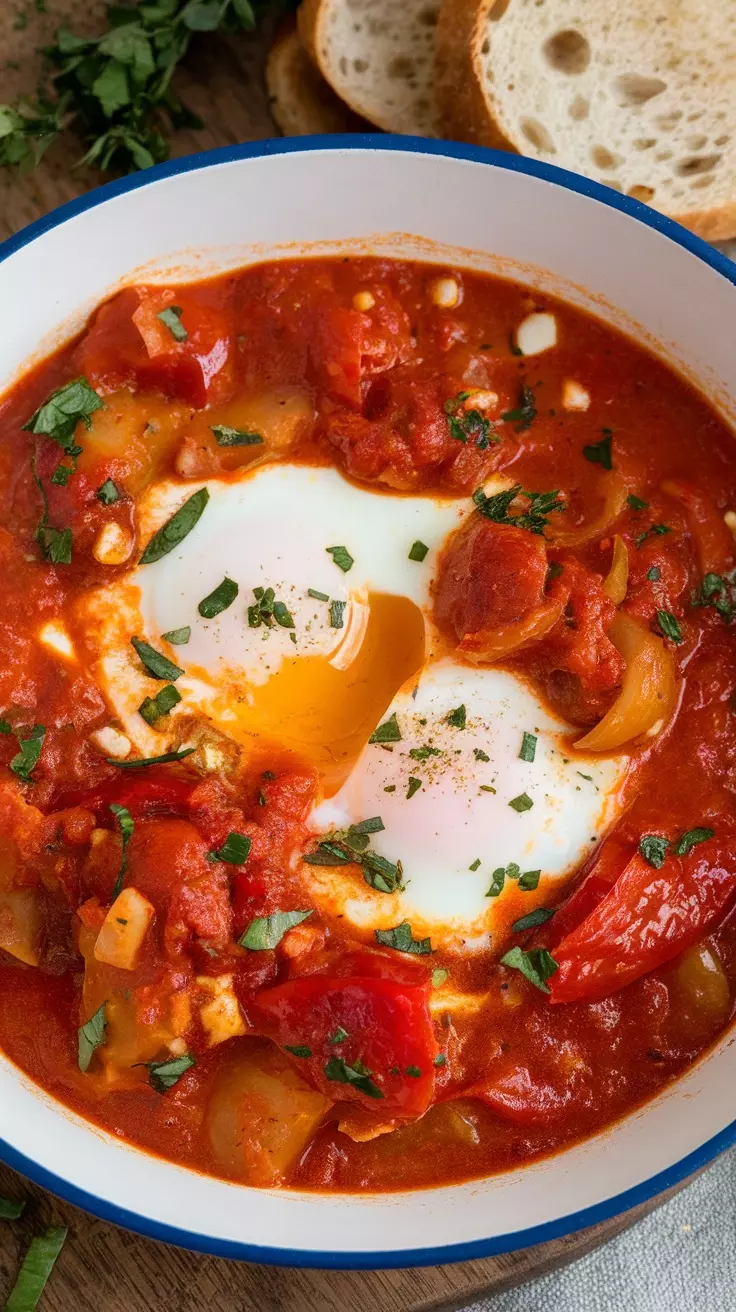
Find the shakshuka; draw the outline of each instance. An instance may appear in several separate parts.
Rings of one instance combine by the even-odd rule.
[[[529,288],[484,275],[417,263],[351,257],[266,263],[191,286],[129,285],[95,311],[82,335],[26,374],[0,403],[0,1047],[14,1063],[68,1107],[150,1152],[247,1185],[377,1191],[449,1183],[516,1167],[608,1126],[668,1084],[731,1022],[736,988],[736,449],[732,433],[688,382],[615,328]]]

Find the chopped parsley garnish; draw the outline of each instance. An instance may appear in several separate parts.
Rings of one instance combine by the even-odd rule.
[[[475,759],[479,762],[488,763],[490,759],[489,755],[481,749],[475,748],[473,752]]]
[[[390,717],[376,728],[368,740],[370,744],[383,744],[401,741],[402,736],[397,721],[397,716],[395,711]]]
[[[286,1051],[299,1058],[306,1059],[311,1058],[312,1054],[312,1049],[306,1045],[291,1045],[285,1044],[284,1047]]]
[[[369,835],[373,833],[381,832],[385,830],[385,826],[380,816],[375,816],[359,822],[351,826],[348,832],[352,835]]]
[[[513,923],[510,930],[514,933],[520,933],[540,926],[550,920],[555,914],[554,910],[542,907],[539,907],[534,910]]]
[[[198,612],[204,619],[212,619],[230,607],[238,595],[239,588],[237,583],[225,576],[219,585],[198,604]]]
[[[466,729],[466,708],[463,703],[449,713],[447,717],[447,723],[454,728],[462,729]]]
[[[652,525],[635,539],[635,545],[637,549],[651,536],[662,536],[672,532],[671,527],[662,523],[657,523]]]
[[[481,784],[479,787],[481,791],[487,792],[496,795],[496,788],[489,785],[485,785]]]
[[[134,821],[128,809],[118,803],[110,803],[109,808],[116,820],[120,829],[122,846],[121,855],[121,863],[114,887],[112,897],[113,901],[117,898],[122,889],[124,877],[127,869],[127,848],[134,831]]]
[[[88,1070],[92,1057],[97,1048],[105,1044],[106,1024],[106,1009],[107,1003],[105,1000],[91,1018],[78,1029],[78,1063],[80,1071],[84,1073]]]
[[[96,497],[101,503],[108,506],[114,504],[121,499],[121,495],[116,485],[112,479],[108,477],[97,490]]]
[[[371,1078],[372,1072],[358,1059],[351,1066],[342,1058],[333,1055],[324,1067],[324,1074],[329,1081],[350,1085],[367,1096],[376,1099],[383,1099],[384,1095]]]
[[[534,891],[538,886],[541,874],[541,870],[526,871],[519,877],[518,886],[524,891]]]
[[[480,867],[481,863],[481,858],[476,858],[469,867],[469,871],[473,872],[477,871]]]
[[[12,727],[9,721],[2,719],[0,722],[0,734],[7,736],[12,733]]]
[[[183,504],[154,535],[147,545],[140,559],[141,564],[155,563],[181,543],[194,528],[201,516],[209,500],[209,491],[204,486],[189,497]]]
[[[604,436],[601,441],[595,444],[585,445],[583,448],[583,455],[589,462],[600,464],[604,469],[608,471],[612,470],[612,431],[608,429],[603,429]]]
[[[153,765],[181,761],[197,750],[193,747],[186,747],[181,749],[150,758],[142,758],[127,760],[121,760],[114,758],[105,758],[106,763],[122,768],[141,768]]]
[[[131,638],[131,643],[147,672],[152,678],[164,681],[174,682],[184,674],[183,670],[144,641],[135,636]],[[163,637],[172,640],[170,634],[164,634]],[[190,632],[188,628],[186,642]],[[180,630],[175,632],[180,633],[184,631]]]
[[[329,602],[330,599],[328,594],[323,593],[315,589],[309,588],[306,594],[311,598],[323,602]]]
[[[48,524],[49,506],[46,490],[37,472],[37,460],[38,448],[35,449],[31,461],[31,469],[34,482],[41,496],[43,509],[34,535],[40,546],[44,558],[54,564],[69,564],[72,558],[73,540],[71,529],[67,527],[62,529]]]
[[[149,1073],[149,1082],[156,1091],[162,1094],[172,1088],[184,1074],[196,1064],[193,1055],[186,1053],[180,1056],[163,1061],[152,1061],[144,1063]]]
[[[181,695],[173,684],[168,684],[161,689],[154,698],[146,697],[138,709],[139,713],[146,722],[152,726],[160,719],[171,711],[182,699]]]
[[[648,571],[646,577],[648,581],[660,581],[661,577],[661,568],[658,566],[652,566]]]
[[[172,646],[185,645],[189,642],[191,635],[191,626],[182,626],[184,627],[169,631],[161,635],[163,640],[168,641]]]
[[[536,988],[545,993],[549,994],[550,990],[546,982],[558,969],[558,965],[547,949],[541,948],[535,948],[525,951],[517,946],[510,949],[501,959],[501,964],[521,972]]]
[[[525,491],[519,483],[512,487],[488,497],[482,488],[477,488],[473,495],[473,500],[479,513],[494,522],[510,524],[538,535],[543,535],[550,513],[565,510],[565,502],[559,498],[559,490],[543,493]],[[520,497],[526,498],[529,504],[526,509],[515,514],[510,513],[511,506]]]
[[[525,793],[522,794],[509,801],[508,805],[518,813],[522,813],[531,809],[534,804],[532,799]]]
[[[687,855],[695,846],[708,840],[714,837],[714,829],[707,827],[698,827],[684,833],[676,844],[674,850],[676,855],[681,856]]]
[[[335,629],[342,629],[344,626],[344,614],[347,603],[343,600],[332,600],[329,606],[329,615],[331,627]]]
[[[429,551],[429,547],[417,539],[412,545],[408,554],[408,559],[420,563],[424,561]]]
[[[649,503],[646,501],[633,494],[627,495],[627,503],[634,511],[640,511],[649,507]]]
[[[422,1073],[421,1069],[415,1065],[410,1065],[405,1068],[405,1074],[412,1078],[420,1078]]]
[[[501,439],[496,433],[493,423],[476,408],[463,409],[464,403],[472,393],[462,390],[456,397],[446,401],[444,407],[451,437],[463,443],[473,440],[478,450],[487,450],[491,442],[497,442]]]
[[[432,971],[431,982],[433,988],[438,988],[442,987],[449,977],[449,972],[443,968],[438,968]]]
[[[9,768],[24,782],[32,782],[32,772],[38,763],[46,733],[45,726],[37,724],[30,729],[15,732],[20,751],[10,761]],[[21,737],[21,733],[26,733],[27,737]]]
[[[225,425],[213,425],[211,430],[215,437],[217,444],[223,447],[250,446],[264,443],[264,436],[257,432],[238,429]]]
[[[419,940],[413,938],[411,926],[408,921],[403,921],[400,925],[388,930],[375,930],[374,934],[377,942],[383,946],[407,953],[421,955],[432,953],[431,941],[429,937]]]
[[[706,573],[699,588],[692,597],[692,604],[697,607],[712,607],[721,617],[729,625],[736,614],[736,572],[726,576],[722,576],[715,573]]]
[[[406,799],[409,801],[422,786],[422,780],[416,777],[410,776],[408,780],[408,786],[406,795]]]
[[[515,408],[502,414],[503,421],[516,424],[515,432],[520,433],[525,431],[530,427],[537,415],[534,390],[524,382],[520,390],[519,405]]]
[[[269,915],[254,919],[248,926],[239,940],[239,946],[254,951],[270,950],[275,948],[290,929],[298,925],[312,915],[312,909],[283,912],[275,912]]]
[[[69,455],[74,444],[74,433],[79,422],[83,421],[87,430],[91,429],[91,415],[103,407],[103,400],[82,375],[55,390],[23,426],[23,430],[51,438]]]
[[[670,845],[669,840],[657,835],[643,835],[639,843],[639,852],[649,865],[658,870],[662,868],[666,859],[668,850]]]
[[[673,614],[669,611],[658,609],[656,612],[657,622],[661,633],[667,638],[677,644],[681,644],[683,640],[682,630],[679,623]]]
[[[47,1228],[32,1238],[14,1285],[4,1305],[5,1312],[32,1312],[36,1308],[66,1239],[69,1229],[65,1226],[55,1226]]]
[[[250,628],[257,628],[262,624],[271,629],[276,622],[281,628],[294,629],[294,622],[293,617],[284,603],[276,600],[274,588],[257,587],[252,590],[256,602],[248,608],[248,623]]]
[[[160,320],[169,331],[174,339],[178,342],[186,341],[188,337],[188,332],[181,321],[181,317],[183,312],[181,307],[172,305],[166,307],[157,313],[156,317]]]
[[[329,1038],[328,1043],[332,1046],[339,1045],[350,1037],[349,1032],[345,1030],[342,1026],[338,1026],[333,1035]]]
[[[230,831],[225,841],[220,848],[209,853],[209,860],[237,865],[243,865],[248,858],[252,845],[251,838],[236,831]]]
[[[394,863],[369,850],[370,835],[385,829],[381,817],[373,817],[350,826],[347,830],[335,832],[321,841],[313,852],[304,855],[303,860],[309,864],[328,867],[354,863],[359,865],[366,883],[377,891],[391,894],[403,890],[403,870],[401,861]]]
[[[536,747],[538,739],[536,735],[525,731],[523,735],[521,747],[519,753],[519,759],[529,763],[533,763],[535,759]]]
[[[514,864],[506,868],[500,867],[493,871],[491,883],[486,894],[487,897],[494,897],[499,896],[503,889],[506,877],[518,878],[520,873],[520,868]],[[514,875],[509,874],[513,869],[518,873]]]
[[[431,757],[441,755],[440,750],[430,745],[417,748],[411,748],[408,754],[411,759],[419,761],[427,760]]]
[[[354,563],[354,559],[344,545],[340,545],[326,548],[326,550],[332,557],[335,563],[343,572],[347,573],[352,567]]]
[[[438,1053],[433,1060],[433,1065],[436,1067],[445,1067],[447,1060],[446,1054],[442,1053]]]

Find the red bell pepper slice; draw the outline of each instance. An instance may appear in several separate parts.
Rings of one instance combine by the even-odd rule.
[[[198,780],[173,775],[166,771],[152,767],[145,770],[145,777],[128,778],[122,770],[118,776],[92,788],[71,790],[59,794],[55,801],[55,809],[64,809],[80,806],[92,811],[102,820],[109,816],[110,802],[126,807],[134,818],[159,814],[187,816],[190,797]]]
[[[559,943],[553,952],[559,968],[549,981],[552,1003],[600,1000],[672,959],[697,940],[723,912],[736,891],[736,861],[732,844],[720,835],[694,847],[688,855],[678,856],[672,850],[659,870],[653,868],[638,852],[631,858],[611,890],[585,920]]]
[[[438,1052],[429,1011],[429,980],[417,985],[379,977],[329,977],[317,974],[295,979],[259,993],[256,1004],[266,1033],[281,1046],[294,1049],[297,1066],[324,1095],[334,1100],[353,1100],[386,1114],[415,1118],[423,1114],[433,1100],[435,1081],[434,1060]]]

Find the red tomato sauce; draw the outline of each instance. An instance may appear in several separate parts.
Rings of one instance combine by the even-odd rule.
[[[702,395],[632,339],[550,297],[496,278],[408,263],[358,258],[266,264],[187,288],[128,288],[97,310],[78,339],[27,374],[0,404],[0,1048],[69,1108],[152,1153],[251,1185],[381,1191],[448,1183],[516,1167],[609,1126],[673,1080],[731,1023],[736,991],[736,643],[736,556],[728,513],[736,511],[736,450],[731,433]],[[74,625],[77,599],[123,574],[141,554],[135,501],[155,480],[175,476],[195,491],[205,478],[230,477],[263,458],[330,466],[376,493],[475,497],[477,509],[445,545],[434,585],[434,620],[455,657],[481,667],[502,663],[603,753],[624,747],[631,758],[620,819],[561,891],[512,889],[504,907],[508,948],[520,949],[524,970],[492,946],[464,957],[385,946],[304,909],[298,858],[313,845],[307,820],[320,786],[312,766],[264,745],[237,768],[209,768],[202,753],[138,769],[121,768],[102,730],[121,730],[95,678],[96,653]],[[516,328],[533,311],[555,314],[558,344],[538,355],[519,355]],[[70,421],[38,409],[74,378],[88,389]],[[49,620],[64,621],[79,654],[72,667],[38,637]],[[454,1011],[432,1002],[445,973],[474,1006]],[[261,444],[220,445],[212,429],[222,424],[259,432]],[[481,490],[492,473],[516,489],[503,504]],[[434,304],[438,277],[457,281],[456,305]],[[555,912],[522,932],[510,928],[532,905]],[[588,394],[586,408],[570,408],[570,382]]]

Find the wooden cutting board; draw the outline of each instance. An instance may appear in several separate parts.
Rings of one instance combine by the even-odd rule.
[[[410,1312],[462,1306],[483,1295],[531,1279],[579,1257],[623,1229],[655,1204],[568,1238],[506,1256],[431,1269],[363,1273],[292,1270],[234,1263],[170,1248],[120,1230],[55,1199],[0,1166],[0,1195],[28,1199],[26,1214],[20,1222],[0,1224],[0,1300],[4,1302],[31,1236],[46,1224],[68,1224],[71,1233],[42,1301],[43,1312],[149,1312],[153,1306],[172,1312],[292,1312],[341,1312],[348,1306],[363,1312]],[[216,38],[202,38],[175,85],[183,98],[207,124],[202,130],[177,133],[173,149],[176,155],[276,135],[263,80],[263,62],[270,34],[266,31],[226,42]],[[47,0],[47,13],[36,13],[34,0],[4,0],[0,5],[0,102],[35,88],[41,64],[36,53],[63,21],[81,33],[98,31],[104,6],[96,0]],[[23,177],[0,176],[0,238],[10,235],[29,222],[101,181],[97,175],[72,170],[81,150],[71,136],[50,149],[39,168]]]

